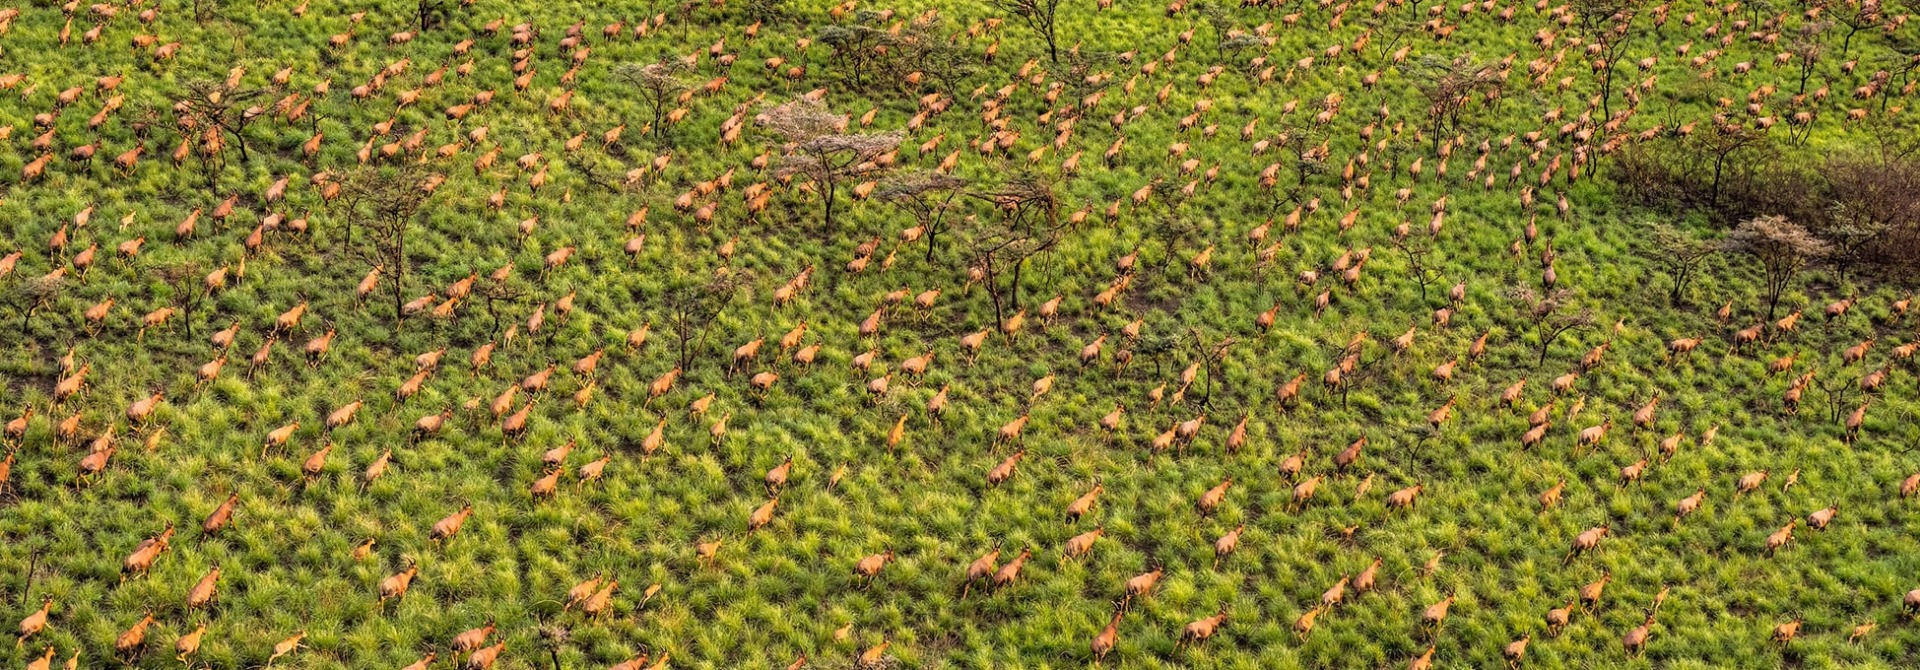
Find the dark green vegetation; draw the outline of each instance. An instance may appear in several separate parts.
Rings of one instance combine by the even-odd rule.
[[[0,23],[0,182],[1,417],[10,422],[0,517],[0,608],[12,623],[50,603],[50,616],[0,662],[171,668],[177,640],[207,626],[189,663],[219,668],[485,665],[454,639],[492,620],[493,668],[604,667],[632,659],[692,668],[866,667],[1085,668],[1118,607],[1111,667],[1405,667],[1501,667],[1507,643],[1530,635],[1523,664],[1540,667],[1916,667],[1920,635],[1901,598],[1920,583],[1920,505],[1900,490],[1916,469],[1914,330],[1899,266],[1915,237],[1909,111],[1916,35],[1905,4],[1648,2],[1157,5],[1136,0],[879,5],[736,0],[649,9],[495,0],[373,5],[204,2],[21,6]],[[969,564],[993,549],[1003,566],[1032,549],[1013,584],[965,583]],[[1330,588],[1378,561],[1377,582],[1297,627]],[[1181,645],[1183,627],[1223,611],[1212,639]],[[1126,581],[1158,567],[1165,575],[1148,594],[1126,598]],[[1573,601],[1570,625],[1555,636],[1544,617]],[[473,512],[450,538],[435,525],[469,505]],[[194,604],[195,586],[217,568],[211,600]],[[791,457],[784,487],[765,481]]]

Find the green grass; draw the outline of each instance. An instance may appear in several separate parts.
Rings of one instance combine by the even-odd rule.
[[[1160,588],[1130,605],[1111,667],[1400,667],[1434,644],[1437,667],[1499,667],[1503,645],[1530,632],[1532,667],[1912,667],[1920,636],[1898,603],[1920,566],[1916,508],[1896,488],[1914,470],[1914,369],[1899,362],[1852,445],[1816,390],[1788,417],[1765,362],[1798,350],[1802,369],[1845,381],[1882,365],[1916,326],[1889,313],[1903,288],[1812,269],[1784,301],[1809,313],[1799,332],[1729,356],[1730,332],[1763,318],[1758,268],[1740,256],[1718,261],[1676,308],[1645,254],[1653,221],[1716,237],[1700,215],[1639,209],[1620,198],[1603,157],[1595,179],[1556,177],[1528,210],[1503,176],[1525,154],[1498,141],[1538,130],[1553,141],[1522,182],[1574,145],[1541,118],[1556,107],[1573,120],[1598,88],[1574,47],[1548,83],[1574,76],[1567,92],[1524,82],[1536,30],[1575,35],[1523,3],[1510,24],[1476,10],[1446,42],[1416,29],[1427,8],[1351,6],[1337,28],[1320,5],[1225,10],[1234,29],[1273,23],[1272,64],[1318,55],[1314,68],[1262,86],[1214,48],[1220,38],[1194,8],[1169,18],[1158,3],[1066,7],[1062,42],[1092,52],[1138,51],[1097,109],[1032,169],[1055,177],[1065,156],[1083,151],[1080,174],[1058,180],[1064,211],[1092,214],[1025,269],[1019,303],[1031,320],[1016,340],[995,335],[970,364],[957,340],[996,322],[986,290],[966,287],[965,245],[901,246],[892,269],[879,267],[910,219],[881,203],[844,201],[834,230],[819,221],[819,198],[777,188],[769,213],[749,220],[738,191],[770,177],[747,163],[779,142],[753,127],[731,148],[716,143],[721,122],[761,92],[769,104],[821,87],[841,114],[878,108],[874,130],[903,127],[924,92],[849,84],[820,43],[799,57],[792,47],[831,22],[825,5],[808,1],[744,40],[745,8],[645,9],[486,0],[401,47],[384,43],[412,19],[405,6],[370,12],[347,48],[325,46],[363,6],[230,3],[205,25],[178,3],[144,25],[124,10],[86,47],[84,6],[64,48],[58,7],[27,5],[0,42],[0,70],[28,76],[0,105],[13,150],[1,153],[0,254],[23,253],[0,294],[67,262],[46,241],[83,206],[96,209],[69,249],[99,243],[102,257],[25,327],[10,303],[0,326],[0,417],[36,408],[0,505],[0,609],[14,622],[51,596],[52,625],[0,659],[23,666],[48,645],[88,667],[114,666],[114,638],[151,608],[157,619],[137,666],[170,667],[172,642],[204,621],[210,629],[195,662],[222,669],[265,666],[275,642],[305,630],[307,646],[275,667],[400,667],[431,651],[449,668],[452,636],[495,619],[506,668],[551,667],[549,629],[568,632],[551,650],[562,667],[605,667],[642,652],[691,668],[845,667],[882,639],[898,667],[1082,668],[1128,577],[1164,565]],[[428,127],[427,151],[486,124],[501,161],[475,175],[473,146],[423,167],[447,176],[410,240],[409,299],[512,262],[523,297],[501,307],[522,333],[474,377],[466,356],[503,333],[477,299],[446,320],[410,318],[397,334],[385,309],[360,306],[351,292],[369,268],[346,251],[347,214],[304,181],[314,171],[350,172],[373,124],[394,117],[394,140]],[[1044,46],[1015,22],[976,40],[961,31],[993,14],[972,3],[943,6],[941,30],[976,57],[997,39],[1000,54],[957,87],[954,106],[901,146],[902,169],[926,169],[962,149],[957,176],[998,185],[1052,138],[1041,88],[1020,87],[1003,109],[1021,139],[1000,159],[967,148],[983,131],[975,86],[995,91]],[[1712,99],[1794,84],[1791,69],[1764,64],[1782,47],[1736,38],[1704,78],[1674,47],[1710,48],[1717,8],[1685,1],[1660,30],[1641,18],[1623,66],[1658,55],[1657,84],[1621,133],[1708,117]],[[195,161],[176,168],[172,101],[191,81],[222,80],[238,64],[250,89],[291,64],[292,82],[256,104],[333,80],[300,125],[261,119],[247,130],[253,161],[229,155],[212,191]],[[1403,44],[1420,55],[1517,58],[1501,99],[1473,107],[1442,180],[1410,74],[1382,59]],[[610,72],[615,64],[702,51],[721,37],[739,58],[722,93],[695,97],[667,140],[640,134],[646,111]],[[1554,343],[1544,366],[1507,288],[1539,282],[1538,243],[1516,258],[1507,249],[1532,216],[1558,252],[1560,281],[1599,323]],[[722,268],[749,277],[671,394],[647,404],[647,384],[677,363],[668,317],[676,292]],[[240,263],[247,234],[269,212],[312,213],[310,234],[272,233],[239,280],[163,328],[138,336],[140,315],[182,301],[160,272]],[[1298,191],[1285,149],[1254,157],[1238,130],[1254,115],[1267,139],[1335,91],[1346,98],[1325,136],[1333,158]],[[120,72],[125,105],[97,132],[86,127],[102,98],[90,92],[57,119],[54,161],[40,181],[19,180],[54,94]],[[1525,417],[1492,401],[1526,374],[1525,412],[1549,401],[1548,383],[1609,337],[1613,348],[1558,405],[1544,446],[1520,450]],[[1855,73],[1826,57],[1815,78],[1845,93],[1912,46],[1912,27],[1854,38]],[[1428,204],[1446,195],[1450,210],[1431,262],[1440,276],[1424,300],[1390,234],[1403,219],[1423,238]],[[523,438],[508,439],[484,403],[550,362],[560,365]],[[1793,156],[1862,145],[1902,123],[1846,125],[1844,93],[1814,105],[1821,117]],[[1034,551],[1016,586],[959,597],[965,565],[991,548]],[[1381,585],[1324,615],[1304,642],[1290,628],[1327,587],[1378,559]],[[513,94],[507,36],[480,33],[500,16],[538,25],[531,93]],[[1246,232],[1316,196],[1324,203],[1261,269]],[[1387,149],[1369,151],[1371,187],[1342,202],[1340,172],[1385,104]],[[1179,404],[1146,400],[1201,355],[1193,339],[1236,342]],[[593,51],[576,78],[573,114],[547,114],[569,60],[557,43],[580,20]],[[932,310],[893,309],[878,338],[858,338],[857,324],[899,287],[945,291]],[[1343,400],[1316,383],[1362,329],[1370,370]],[[611,613],[594,620],[563,608],[569,587],[599,574],[620,579]],[[734,168],[711,227],[672,210],[674,196]],[[396,111],[394,93],[414,88],[470,37],[476,66]],[[754,370],[782,375],[764,399],[724,368],[733,346],[768,337]],[[1608,573],[1604,602],[1550,639],[1541,617]],[[309,316],[253,377],[246,365],[278,314],[308,300]],[[930,349],[938,355],[927,377],[870,401],[863,383]],[[171,522],[180,532],[146,578],[119,580],[119,561]],[[771,525],[749,534],[747,516],[768,499],[760,477],[790,454],[796,464]],[[1185,201],[1165,147],[1179,140],[1220,179]],[[1017,475],[990,489],[985,474],[1015,448],[992,443],[1000,425],[1030,412]],[[1327,476],[1312,504],[1292,511],[1280,461],[1305,449],[1308,475]],[[578,439],[555,500],[532,500],[542,451]],[[237,319],[242,330],[220,379],[197,388],[193,370],[214,356],[206,336]],[[1840,518],[1768,557],[1765,535],[1832,503]],[[1617,474],[1675,431],[1690,435],[1678,456],[1625,487]],[[1619,643],[1663,588],[1672,588],[1644,655],[1628,658]],[[85,443],[111,424],[120,450],[102,475],[78,482]],[[416,354],[446,346],[448,358],[416,397],[394,400]],[[668,23],[647,39],[602,42],[599,26],[664,10]],[[84,392],[54,407],[52,389],[69,346],[91,369]],[[240,212],[177,244],[174,224],[236,193]],[[1150,453],[1154,436],[1204,412],[1208,423],[1182,455]],[[593,402],[575,410],[572,361],[604,347]],[[1490,351],[1443,387],[1428,374],[1489,330]],[[822,355],[802,370],[773,341],[803,321]],[[1091,302],[1136,247],[1142,255],[1132,286],[1107,310]],[[1180,628],[1227,606],[1232,619],[1211,642],[1179,648]],[[1356,290],[1340,287],[1330,262],[1362,246],[1374,250]],[[1119,165],[1098,160],[1115,135],[1106,118],[1140,104]],[[224,570],[215,605],[187,612],[185,592],[214,565]],[[381,607],[378,583],[414,561],[422,569],[410,593]],[[415,419],[478,398],[435,437],[409,440]],[[126,44],[141,32],[185,45],[176,61],[160,63]],[[402,57],[413,65],[369,101],[347,91]],[[201,539],[198,524],[232,492],[241,498],[231,528]],[[1572,537],[1603,522],[1614,530],[1595,552],[1563,564]],[[869,588],[855,585],[853,564],[887,549],[899,556]],[[629,267],[623,221],[645,206],[647,250]],[[1481,139],[1494,141],[1492,191],[1465,179]],[[125,407],[157,390],[167,398],[148,428],[127,425]],[[772,292],[810,264],[816,280],[794,303],[775,309]],[[454,539],[432,542],[430,526],[468,502],[476,512]],[[553,182],[534,192],[512,160],[541,151]],[[640,187],[619,184],[626,171],[670,151],[671,167]],[[1656,389],[1664,399],[1655,431],[1633,430],[1627,418]],[[1431,640],[1418,624],[1422,609],[1453,594],[1452,616]],[[1176,126],[1200,98],[1213,101],[1211,139]],[[1455,281],[1469,293],[1446,330],[1428,323]],[[1574,433],[1609,416],[1617,426],[1597,449],[1575,451]],[[439,111],[490,88],[500,97],[460,123]],[[1106,532],[1086,559],[1064,559],[1065,541],[1099,524]],[[1357,469],[1337,475],[1331,457],[1362,434],[1371,440]],[[1105,491],[1086,520],[1065,523],[1064,508],[1097,482]],[[1374,31],[1365,54],[1327,63],[1322,49]],[[1664,364],[1665,342],[1692,335],[1708,341],[1688,360]],[[298,348],[333,327],[334,351],[310,369]],[[81,313],[109,296],[118,301],[103,329],[87,336]],[[1856,291],[1862,300],[1847,320],[1825,323],[1820,306]],[[352,424],[327,433],[323,417],[354,399],[367,402]],[[601,481],[580,485],[572,471],[605,452],[614,456]],[[884,240],[867,272],[844,271],[856,244]],[[1245,523],[1239,551],[1215,566],[1212,541]],[[1766,642],[1774,625],[1802,616],[1803,634],[1785,648]],[[760,66],[774,54],[809,67],[794,84]],[[1708,503],[1676,527],[1672,504],[1702,486]],[[1177,59],[1123,93],[1142,63],[1179,46]],[[1423,483],[1417,509],[1388,511],[1386,494]],[[1083,368],[1076,352],[1100,333],[1111,335],[1101,362]],[[336,447],[318,477],[304,478],[300,463],[330,440]],[[1195,500],[1228,476],[1235,484],[1210,517]],[[1773,473],[1759,492],[1735,498],[1734,481],[1760,468]],[[1274,390],[1304,372],[1303,402],[1280,408]],[[298,420],[288,446],[260,458],[267,432]],[[148,150],[130,176],[110,164],[143,137]],[[390,448],[390,473],[363,489],[360,471]],[[1564,476],[1565,502],[1543,514],[1534,497]],[[80,412],[82,441],[56,442],[55,423]],[[1424,416],[1456,396],[1455,418],[1435,434]],[[542,278],[542,257],[571,244],[575,260]],[[667,446],[645,458],[640,441],[665,417]],[[1841,350],[1878,336],[1865,363],[1842,365]],[[1133,212],[1127,195],[1159,178],[1154,204]],[[949,383],[952,406],[937,424],[924,406]],[[696,543],[723,541],[715,567],[696,565]],[[99,139],[91,167],[65,159],[67,149]],[[1228,431],[1245,415],[1248,446],[1225,454]],[[134,262],[110,258],[118,242],[146,236]],[[1413,324],[1415,347],[1397,358],[1386,343]],[[1121,403],[1126,425],[1110,437],[1096,423]],[[651,321],[652,341],[628,352],[625,333]],[[260,193],[292,174],[285,203],[265,204]],[[1260,188],[1258,171],[1281,161],[1279,192]],[[1055,294],[1066,297],[1052,324],[1031,317]],[[1211,245],[1213,268],[1194,276],[1187,261]],[[541,333],[523,332],[536,303],[549,305]],[[1031,382],[1050,373],[1053,391],[1029,405]],[[626,138],[603,151],[599,134],[623,122]],[[1228,69],[1204,92],[1194,79],[1217,63]],[[849,367],[869,347],[879,352],[872,374]],[[904,413],[906,440],[889,450],[885,436]],[[1253,319],[1277,303],[1278,323],[1262,334]],[[318,129],[326,139],[314,160],[298,149]],[[1309,290],[1292,277],[1313,267],[1327,276]],[[1357,206],[1360,223],[1343,236],[1334,222]],[[1869,620],[1880,630],[1852,645],[1847,632]],[[723,414],[731,432],[716,445],[706,431]],[[572,291],[576,309],[559,318],[550,303]],[[707,417],[689,417],[688,404],[713,393]],[[1316,317],[1312,296],[1332,288],[1332,307]],[[722,74],[704,55],[692,82]],[[992,209],[969,200],[963,212],[992,222]],[[738,235],[738,253],[724,263],[715,249]],[[505,185],[508,204],[495,212],[485,198]],[[1783,34],[1806,23],[1788,6]],[[899,5],[901,20],[937,5]],[[1731,326],[1710,312],[1731,300]],[[1142,342],[1119,334],[1138,318]]]

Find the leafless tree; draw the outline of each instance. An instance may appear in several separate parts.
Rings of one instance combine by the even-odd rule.
[[[647,64],[625,63],[614,67],[614,75],[631,86],[641,102],[650,112],[650,120],[647,127],[650,134],[664,141],[667,134],[666,119],[673,105],[677,104],[677,97],[691,86],[683,76],[693,69],[684,60],[674,57],[663,57],[656,62]]]
[[[1018,305],[1024,270],[1030,258],[1054,248],[1062,239],[1064,225],[1059,219],[1060,200],[1053,183],[1041,177],[1020,176],[996,188],[966,192],[968,196],[991,203],[999,213],[999,217],[969,218],[970,226],[961,233],[967,238],[967,261],[984,275],[983,280],[995,310],[996,321],[1005,321],[1009,305]],[[1003,278],[1009,280],[1002,286]]]
[[[1394,241],[1392,246],[1406,258],[1409,274],[1419,286],[1422,304],[1425,305],[1428,299],[1430,285],[1440,280],[1439,270],[1433,266],[1432,256],[1435,250],[1429,237],[1411,237]]]
[[[1203,362],[1206,373],[1206,382],[1197,401],[1199,407],[1204,410],[1212,406],[1215,379],[1224,374],[1225,358],[1230,348],[1237,343],[1237,339],[1231,336],[1226,336],[1210,342],[1198,328],[1189,328],[1189,335],[1195,356]]]
[[[784,140],[780,172],[787,175],[800,175],[811,179],[819,189],[823,204],[823,222],[827,229],[832,229],[838,191],[846,179],[881,173],[883,169],[874,160],[898,147],[906,135],[898,131],[875,133],[847,133],[849,117],[831,112],[824,103],[812,98],[802,97],[767,110],[756,117],[756,123]]]
[[[416,15],[421,32],[427,31],[440,24],[444,24],[450,13],[445,0],[416,0]]]
[[[1840,24],[1846,26],[1840,58],[1845,60],[1850,52],[1851,41],[1858,32],[1879,25],[1882,18],[1880,0],[1843,0],[1837,8],[1829,6],[1830,16]]]
[[[1709,188],[1708,209],[1717,209],[1719,202],[1726,168],[1733,163],[1735,158],[1750,148],[1755,148],[1764,143],[1765,136],[1740,124],[1723,123],[1714,123],[1709,131],[1694,134],[1689,144],[1712,163],[1712,177]]]
[[[1826,31],[1826,23],[1810,23],[1801,27],[1800,31],[1789,41],[1786,52],[1790,55],[1797,69],[1798,87],[1795,95],[1805,94],[1808,82],[1814,74],[1826,48],[1819,36]]]
[[[1425,55],[1411,67],[1416,85],[1427,105],[1427,129],[1437,153],[1443,137],[1456,132],[1460,129],[1462,112],[1475,98],[1499,86],[1501,80],[1497,66],[1480,62],[1469,53],[1449,60],[1433,55]]]
[[[181,319],[186,333],[189,337],[193,336],[194,314],[207,295],[206,291],[197,290],[195,283],[203,277],[203,268],[196,262],[188,261],[162,268],[157,275],[169,286],[172,296],[179,306]]]
[[[1698,272],[1725,249],[1724,244],[1702,239],[1666,224],[1658,224],[1652,230],[1650,236],[1650,246],[1645,253],[1673,283],[1668,295],[1670,304],[1677,306],[1686,303],[1685,292],[1688,285]]]
[[[933,261],[939,234],[949,227],[949,215],[969,181],[937,172],[926,171],[901,176],[882,186],[875,194],[875,199],[892,205],[914,218],[927,245],[926,261]]]
[[[393,335],[397,343],[403,328],[404,291],[413,266],[407,251],[408,239],[430,194],[425,186],[430,176],[421,168],[410,165],[390,168],[362,167],[342,178],[341,217],[346,220],[346,234],[343,243],[349,255],[368,268],[381,267],[380,283],[385,284],[392,301]],[[366,230],[365,241],[357,246],[352,242],[355,224]]]
[[[254,120],[267,114],[267,109],[256,105],[241,107],[245,102],[259,97],[264,93],[256,89],[229,90],[223,84],[209,81],[194,81],[186,84],[187,92],[173,102],[173,110],[179,115],[178,126],[198,144],[196,154],[200,157],[209,189],[216,189],[218,177],[224,168],[224,149],[229,139],[240,149],[242,162],[250,161],[250,152],[245,130]]]
[[[1768,305],[1768,318],[1773,319],[1781,297],[1807,265],[1828,255],[1832,246],[1809,232],[1806,228],[1783,217],[1770,215],[1749,219],[1740,223],[1729,235],[1728,240],[1738,249],[1752,255],[1761,265],[1765,273],[1764,290]]]
[[[1023,22],[1040,38],[1046,43],[1050,60],[1056,63],[1060,60],[1059,56],[1057,30],[1058,12],[1063,0],[990,0],[993,7]]]
[[[1635,34],[1629,29],[1644,0],[1576,0],[1573,4],[1577,27],[1594,48],[1589,51],[1595,59],[1593,66],[1599,78],[1600,88],[1599,94],[1603,118],[1612,119],[1610,104],[1618,63],[1625,55],[1627,45]]]
[[[1573,309],[1571,305],[1572,293],[1565,289],[1538,290],[1528,286],[1515,286],[1508,291],[1509,298],[1534,331],[1538,350],[1536,366],[1543,365],[1553,343],[1569,332],[1587,328],[1595,324],[1595,317],[1589,308]]]
[[[690,367],[698,351],[706,347],[706,339],[714,323],[739,291],[751,278],[750,274],[723,269],[706,278],[684,273],[676,276],[666,296],[667,308],[666,322],[676,341],[679,365],[684,370]]]

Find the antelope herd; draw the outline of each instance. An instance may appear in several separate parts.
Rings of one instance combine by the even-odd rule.
[[[1621,155],[1707,136],[1849,143],[1901,135],[1920,67],[1906,10],[1871,0],[1812,0],[1787,6],[1725,0],[1414,1],[1246,0],[1239,4],[1009,1],[935,8],[713,0],[657,12],[476,0],[342,14],[307,3],[69,2],[0,9],[0,140],[12,148],[0,241],[0,291],[7,301],[0,471],[0,604],[20,613],[13,661],[33,669],[149,665],[149,638],[166,637],[188,667],[589,667],[839,667],[1268,665],[1277,646],[1307,666],[1438,668],[1671,661],[1783,664],[1809,645],[1852,662],[1906,663],[1920,639],[1912,562],[1920,464],[1909,455],[1920,327],[1900,286],[1822,268],[1776,306],[1741,259],[1694,292],[1717,312],[1655,292],[1638,214],[1609,199]]]

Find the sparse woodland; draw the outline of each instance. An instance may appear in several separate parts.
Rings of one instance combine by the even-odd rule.
[[[0,612],[18,627],[0,665],[33,668],[1067,668],[1920,667],[1919,315],[1909,313],[1920,250],[1917,8],[1874,0],[1487,0],[1483,2],[1000,0],[959,3],[753,0],[617,5],[474,0],[399,3],[33,0],[0,11]]]

